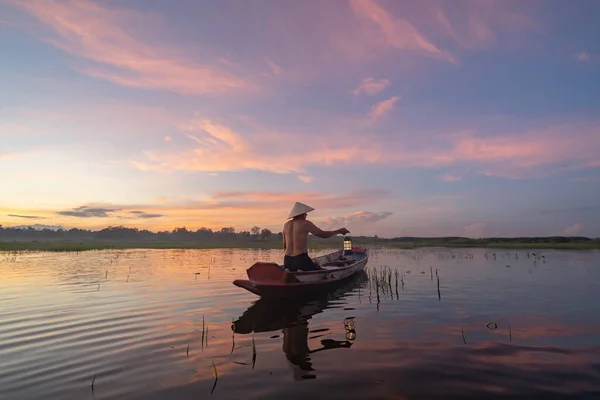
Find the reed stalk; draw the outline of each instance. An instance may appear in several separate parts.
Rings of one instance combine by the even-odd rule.
[[[254,337],[253,335],[252,340],[252,349],[253,353],[252,358],[252,370],[254,369],[256,361],[257,354],[255,342]]]
[[[214,372],[215,378],[218,379],[218,373],[217,368],[214,362],[214,360],[212,360],[212,364]]]

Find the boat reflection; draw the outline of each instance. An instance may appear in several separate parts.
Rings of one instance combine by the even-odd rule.
[[[246,334],[263,332],[282,331],[283,335],[283,350],[293,369],[294,379],[299,380],[316,378],[311,358],[312,354],[326,350],[344,348],[351,348],[356,338],[356,333],[353,317],[346,318],[343,322],[344,341],[329,338],[321,339],[319,348],[311,349],[309,345],[309,339],[315,339],[326,335],[327,329],[310,331],[309,326],[309,320],[315,315],[332,308],[342,308],[344,304],[343,299],[354,292],[361,289],[366,285],[368,278],[366,272],[362,271],[354,276],[335,285],[331,285],[326,292],[316,293],[309,297],[280,300],[261,298],[248,308],[239,319],[234,322],[232,327],[235,333]],[[314,334],[309,338],[309,334]]]

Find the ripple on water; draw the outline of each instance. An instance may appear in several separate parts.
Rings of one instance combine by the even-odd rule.
[[[309,299],[265,301],[232,285],[230,281],[244,276],[245,268],[259,260],[280,260],[280,250],[140,250],[83,252],[78,254],[28,253],[11,260],[0,257],[3,281],[0,296],[0,399],[55,398],[201,398],[211,394],[216,398],[304,398],[308,397],[387,398],[400,395],[427,398],[432,395],[494,396],[522,394],[547,396],[597,394],[600,389],[600,353],[599,296],[595,286],[600,252],[545,251],[544,263],[527,257],[527,251],[509,252],[481,249],[459,250],[438,249],[418,250],[372,249],[368,272],[335,287],[331,293]],[[381,265],[389,268],[391,281],[376,288],[373,277]],[[215,388],[213,361],[220,377]],[[94,380],[94,396],[89,385]]]

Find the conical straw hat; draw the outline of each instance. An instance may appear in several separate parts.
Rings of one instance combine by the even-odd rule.
[[[296,202],[292,209],[288,215],[288,218],[292,218],[294,217],[314,210],[315,209],[302,203]]]

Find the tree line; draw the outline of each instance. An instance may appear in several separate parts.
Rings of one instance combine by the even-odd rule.
[[[87,241],[91,240],[110,241],[198,241],[202,242],[219,241],[261,241],[282,240],[282,232],[274,233],[268,229],[255,226],[249,231],[237,231],[232,227],[224,227],[219,230],[214,230],[205,227],[195,230],[189,230],[185,227],[177,227],[170,231],[161,231],[155,232],[145,229],[132,228],[121,226],[112,226],[96,231],[77,228],[67,229],[51,229],[47,228],[37,229],[31,227],[21,228],[0,226],[0,240],[5,241],[52,240],[70,240]]]
[[[4,227],[0,224],[0,241],[74,241],[85,242],[89,241],[122,242],[194,242],[201,243],[230,242],[234,243],[258,241],[265,242],[274,242],[283,240],[282,232],[274,233],[268,229],[255,226],[248,231],[237,231],[232,227],[224,227],[218,230],[214,230],[203,227],[196,230],[190,230],[185,227],[177,227],[169,231],[163,231],[153,232],[146,229],[130,228],[122,226],[112,226],[96,231],[77,228],[67,229],[36,229],[32,227]],[[385,243],[433,245],[455,245],[453,246],[495,244],[517,244],[521,243],[538,244],[557,244],[572,243],[595,244],[600,245],[600,239],[577,236],[525,237],[489,237],[485,238],[449,237],[405,237],[381,238],[377,236],[353,236],[352,241],[357,244]],[[337,243],[339,238],[334,237],[326,240]],[[319,243],[324,240],[318,239]]]

